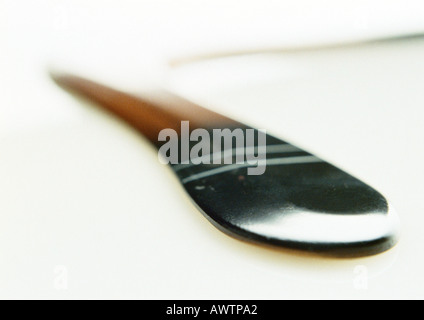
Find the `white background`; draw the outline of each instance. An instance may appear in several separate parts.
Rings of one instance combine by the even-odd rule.
[[[424,241],[422,191],[423,169],[424,40],[410,40],[327,49],[299,50],[304,48],[416,33],[424,31],[423,7],[420,1],[38,1],[0,1],[0,298],[192,298],[226,299],[337,298],[423,298]],[[396,207],[402,222],[402,241],[393,249],[379,256],[357,259],[327,259],[267,249],[237,241],[216,230],[192,205],[172,173],[158,162],[156,153],[143,138],[121,122],[59,89],[49,79],[48,70],[54,68],[68,70],[134,92],[153,83],[167,86],[211,108],[257,126],[295,143],[340,166],[382,191]],[[281,47],[283,53],[187,65],[168,70],[168,62],[196,55]]]

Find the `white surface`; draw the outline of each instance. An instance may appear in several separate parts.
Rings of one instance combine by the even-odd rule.
[[[169,58],[221,50],[239,50],[272,46],[289,47],[423,31],[420,2],[373,1],[349,3],[345,1],[248,2],[241,9],[240,2],[225,2],[226,8],[207,2],[198,5],[188,1],[114,2],[1,1],[0,6],[0,195],[0,298],[277,298],[423,298],[424,234],[421,229],[424,224],[422,197],[423,164],[424,41],[420,40],[317,51],[301,51],[263,57],[257,56],[191,65],[164,75],[162,67]],[[237,241],[219,232],[195,209],[170,171],[158,162],[156,153],[143,138],[122,123],[58,89],[46,76],[46,65],[51,63],[133,91],[151,81],[165,81],[170,87],[210,107],[287,139],[342,167],[382,191],[396,207],[402,222],[402,237],[397,247],[379,256],[350,260],[324,259],[271,250]]]

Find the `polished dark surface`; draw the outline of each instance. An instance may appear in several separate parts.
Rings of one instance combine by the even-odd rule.
[[[247,170],[250,165],[246,163],[236,164],[175,164],[171,166],[187,192],[201,212],[220,230],[239,239],[270,245],[335,256],[360,256],[374,254],[387,250],[395,244],[397,239],[397,217],[387,201],[380,193],[352,176],[307,152],[274,137],[267,135],[266,171],[261,175],[248,175]],[[181,120],[190,120],[194,128],[206,128],[210,130],[217,128],[250,128],[238,122],[187,102],[180,98],[170,99],[148,100],[132,96],[83,79],[70,76],[61,76],[54,79],[62,86],[82,94],[98,103],[127,121],[144,135],[157,147],[162,146],[157,140],[158,131],[165,128],[177,128]],[[183,100],[184,108],[178,109]]]
[[[268,136],[267,157],[267,165],[265,173],[261,175],[247,175],[247,164],[214,165],[210,164],[172,166],[184,187],[197,206],[212,223],[222,231],[239,238],[256,242],[331,255],[354,256],[368,255],[383,251],[393,246],[396,241],[396,217],[389,213],[390,208],[388,202],[379,192],[343,171],[311,154],[278,139]],[[382,224],[379,230],[374,229],[376,223]],[[295,234],[288,229],[296,229]]]

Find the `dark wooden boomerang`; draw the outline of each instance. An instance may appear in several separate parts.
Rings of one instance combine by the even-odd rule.
[[[261,175],[246,175],[246,164],[175,164],[171,166],[187,192],[204,216],[220,230],[237,238],[253,242],[335,256],[361,256],[375,254],[391,248],[397,241],[397,216],[385,198],[371,187],[332,165],[294,146],[267,134],[266,172]],[[53,79],[62,87],[82,95],[115,114],[135,128],[159,149],[164,142],[158,141],[158,134],[163,129],[170,128],[179,132],[181,121],[190,121],[190,129],[203,128],[208,130],[228,128],[232,130],[238,128],[245,130],[251,127],[209,110],[169,93],[163,93],[155,98],[147,97],[137,97],[82,78],[70,75],[53,75]]]

